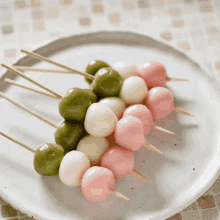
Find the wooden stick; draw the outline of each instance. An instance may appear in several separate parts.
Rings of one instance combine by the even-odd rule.
[[[170,134],[174,134],[174,133],[161,127],[157,126],[156,127],[155,125],[151,127],[152,129],[162,132]]]
[[[52,122],[50,121],[46,118],[30,109],[19,103],[13,100],[4,94],[5,93],[0,92],[0,96],[12,103],[17,106],[28,112],[38,118],[47,123],[55,128],[58,128],[58,126]]]
[[[73,73],[72,71],[62,70],[45,69],[35,68],[24,66],[13,66],[15,69],[23,71],[29,71],[44,72],[59,73],[73,74]]]
[[[161,154],[164,154],[152,145],[146,141],[146,142],[147,143],[142,146],[148,148],[148,149]]]
[[[149,182],[150,183],[152,182],[137,171],[134,169],[133,168],[130,172],[130,174],[131,174],[138,177],[142,178],[144,180]]]
[[[116,196],[129,201],[131,199],[129,199],[125,196],[119,192],[113,189],[111,189],[111,193],[115,195]]]
[[[190,81],[188,79],[180,78],[172,78],[174,77],[170,78],[172,77],[167,77],[166,80],[169,81]]]
[[[17,140],[11,137],[0,131],[0,135],[1,135],[14,142],[25,148],[30,151],[34,153],[35,153],[35,150],[32,148]]]
[[[51,98],[59,99],[58,97],[48,93],[35,89],[32,88],[21,84],[13,80],[11,80],[7,78],[6,78],[3,80],[7,83],[23,88],[37,93],[42,94],[46,96],[53,97]]]
[[[44,86],[39,83],[38,83],[35,81],[31,79],[17,70],[4,64],[2,64],[2,66],[16,74],[22,77],[38,86],[49,92],[53,94],[61,99],[62,97],[62,96],[55,92]]]
[[[30,56],[37,59],[47,62],[62,68],[70,71],[73,73],[77,73],[81,75],[88,77],[86,78],[94,79],[94,76],[93,76],[89,74],[80,72],[69,67],[63,65],[51,60],[50,59],[37,54],[32,52],[29,52],[25,50],[21,49],[21,52],[25,53]]]
[[[175,106],[175,111],[181,114],[182,114],[194,117],[194,115],[188,112],[187,111]]]

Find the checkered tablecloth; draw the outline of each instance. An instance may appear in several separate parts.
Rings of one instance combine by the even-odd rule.
[[[141,33],[145,32],[154,37],[160,38],[165,41],[177,46],[184,50],[191,56],[204,64],[212,75],[220,76],[220,0],[0,0],[0,60],[9,65],[13,63],[21,48],[29,49],[38,44],[40,44],[46,40],[56,37],[79,33],[92,30],[104,30],[106,27],[118,29],[132,29]],[[212,187],[200,198],[186,209],[172,217],[168,220],[215,220],[219,219],[220,213],[220,179],[219,177]],[[34,219],[28,217],[12,207],[0,198],[0,219],[23,220]]]

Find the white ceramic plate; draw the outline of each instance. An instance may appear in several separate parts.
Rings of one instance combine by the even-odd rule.
[[[0,195],[15,207],[28,215],[41,220],[57,220],[106,219],[147,220],[166,219],[191,204],[209,188],[217,178],[219,170],[220,152],[219,147],[220,115],[219,89],[215,79],[209,75],[197,64],[183,53],[171,47],[149,37],[133,33],[123,32],[100,32],[73,36],[51,42],[36,50],[36,52],[49,57],[53,60],[74,68],[83,71],[90,60],[95,59],[100,59],[112,64],[120,60],[130,60],[139,63],[149,60],[155,60],[164,63],[170,77],[188,78],[191,82],[168,82],[167,87],[173,92],[175,99],[175,105],[195,114],[194,118],[173,113],[162,120],[158,120],[156,124],[175,132],[174,136],[154,131],[148,135],[147,140],[159,149],[164,152],[164,156],[154,153],[144,148],[135,153],[135,169],[153,181],[152,185],[135,177],[129,177],[117,180],[115,188],[128,197],[130,201],[120,199],[113,195],[100,204],[87,201],[82,195],[80,188],[74,188],[63,185],[57,177],[41,177],[33,169],[33,153],[26,150],[1,136],[0,159]],[[0,99],[0,129],[23,142],[36,148],[43,142],[54,142],[54,128],[27,113],[4,100]],[[4,77],[13,77],[12,73],[4,72],[0,83],[1,89],[9,96],[31,108],[58,124],[61,120],[57,107],[58,101],[12,86],[6,86],[3,81]],[[62,94],[72,87],[90,88],[82,76],[46,73],[27,72],[28,76]],[[28,65],[41,68],[56,68],[44,62],[38,62],[31,58],[23,56],[18,62],[19,65]],[[15,79],[30,86],[30,83],[20,78]]]

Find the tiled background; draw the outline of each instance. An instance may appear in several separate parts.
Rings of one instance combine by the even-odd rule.
[[[124,29],[132,29],[141,33],[145,32],[154,37],[158,37],[165,41],[178,46],[191,56],[205,65],[209,72],[217,77],[220,76],[220,0],[0,0],[0,60],[9,65],[13,63],[21,48],[28,49],[51,38],[93,30]],[[219,219],[220,213],[220,177],[211,188],[200,198],[186,209],[169,219],[170,220],[215,220]],[[33,219],[15,210],[8,204],[0,198],[0,219],[23,220]]]

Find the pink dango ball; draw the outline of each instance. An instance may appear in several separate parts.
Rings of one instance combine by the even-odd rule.
[[[145,82],[149,88],[156,87],[164,87],[166,83],[167,79],[167,76],[165,67],[162,63],[155,61],[147,61],[149,62],[145,62],[145,63],[138,66],[137,67],[135,74],[136,75],[144,79]]]
[[[143,123],[136,117],[131,116],[128,116],[124,117],[117,122],[114,134],[115,136],[115,142],[120,146],[132,151],[136,151],[140,149],[146,142],[144,135],[144,130]]]
[[[129,199],[120,193],[114,190],[115,182],[115,178],[113,173],[109,169],[102,167],[98,166],[94,166],[90,168],[84,173],[84,174],[82,178],[81,185],[82,192],[85,197],[86,198],[90,201],[99,202],[101,202],[108,198],[110,194],[113,194],[117,196],[126,200],[130,200]]]
[[[134,155],[132,151],[115,146],[116,147],[113,147],[107,151],[105,153],[102,158],[101,162],[101,166],[107,168],[112,171],[116,179],[117,178],[121,178],[126,176],[130,174],[134,167]]]
[[[144,135],[147,135],[154,126],[153,119],[153,117],[150,111],[145,105],[141,104],[135,104],[137,105],[133,105],[125,109],[124,114],[123,112],[123,117],[129,116],[133,116],[138,118],[143,124],[144,130]]]
[[[81,185],[82,192],[83,194],[89,201],[100,202],[108,198],[111,193],[112,189],[114,189],[115,183],[115,178],[113,174],[109,169],[102,167],[96,166],[92,166],[94,167],[89,168],[84,174],[82,178]]]
[[[146,104],[147,106],[150,110],[154,119],[161,119],[170,114],[172,112],[170,111],[175,111],[175,108],[173,102],[173,97],[171,92],[167,89],[163,87],[155,87],[150,90],[146,99]]]

